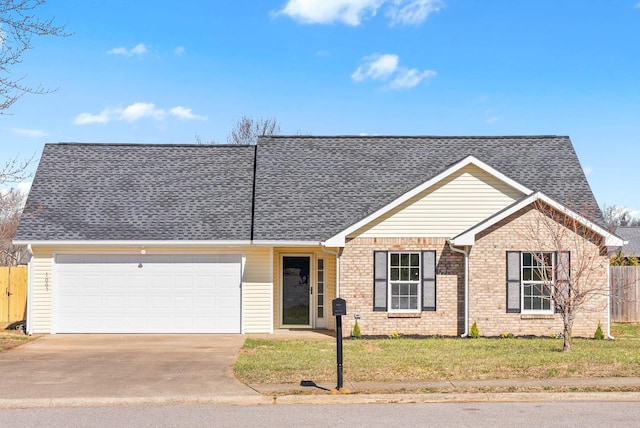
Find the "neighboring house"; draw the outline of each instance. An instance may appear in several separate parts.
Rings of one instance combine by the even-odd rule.
[[[621,254],[625,256],[631,256],[640,257],[640,226],[620,226],[616,228],[615,233],[618,236],[622,238],[627,242],[620,250]]]
[[[623,241],[596,224],[602,217],[569,138],[554,136],[510,137],[260,137],[257,146],[197,145],[46,144],[31,190],[15,242],[31,248],[28,330],[34,333],[266,333],[283,328],[334,328],[330,302],[338,295],[346,300],[348,316],[344,318],[344,333],[348,336],[357,316],[363,334],[464,335],[476,321],[483,335],[546,335],[562,331],[562,322],[541,288],[522,280],[531,269],[531,252],[538,251],[524,236],[530,220],[540,215],[533,202],[541,201],[579,219],[602,239],[588,248],[603,266],[591,277],[595,287],[607,284],[607,247],[619,247]],[[591,337],[599,321],[608,331],[608,298],[604,295],[588,310],[577,315],[573,334]],[[593,207],[596,223],[590,222],[569,209],[573,207]]]

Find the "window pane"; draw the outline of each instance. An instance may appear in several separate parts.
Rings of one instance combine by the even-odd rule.
[[[532,298],[528,297],[525,297],[523,303],[524,309],[529,310],[533,309],[532,308]]]
[[[392,281],[396,281],[400,279],[399,275],[399,268],[391,268],[390,276]]]
[[[400,295],[400,288],[399,284],[395,283],[393,284],[392,285],[392,293],[391,291],[392,296],[397,296],[399,293]]]
[[[419,268],[412,268],[414,267],[410,268],[410,276],[412,281],[418,281],[420,278]]]
[[[324,289],[323,283],[318,283],[318,292],[319,294],[323,294],[324,292],[323,287]]]
[[[405,253],[401,254],[401,259],[400,257],[401,265],[404,266],[409,266],[409,260],[410,256],[411,255]]]
[[[324,281],[324,273],[323,271],[319,271],[317,275],[318,277],[318,281],[320,282]]]
[[[412,253],[410,256],[411,262],[411,266],[414,267],[418,267],[420,263],[420,259],[419,254],[415,253]]]
[[[410,309],[417,309],[418,307],[418,301],[417,296],[410,298]]]
[[[408,289],[409,285],[407,284],[401,284],[399,294],[404,296],[408,294]]]
[[[317,300],[317,305],[320,306],[318,307],[323,306],[323,302],[324,300],[323,295],[318,295]]]
[[[532,264],[532,257],[531,253],[523,253],[523,266],[531,266]]]
[[[542,302],[543,309],[548,310],[552,309],[551,308],[550,304],[551,302],[550,300],[545,298]]]
[[[401,270],[400,275],[401,273],[400,279],[404,281],[408,281],[410,279],[409,276],[409,268],[401,268]]]
[[[324,268],[324,260],[322,259],[318,259],[318,269],[321,270]]]
[[[410,284],[410,289],[409,294],[412,296],[417,296],[417,289],[418,285],[414,283],[415,284]]]
[[[394,309],[400,309],[399,304],[399,298],[397,297],[392,297],[391,302],[391,308]]]
[[[399,254],[395,253],[391,253],[391,258],[390,256],[391,261],[391,263],[390,261],[391,266],[399,266]]]
[[[323,307],[319,307],[318,310],[318,318],[324,318],[324,309]]]
[[[403,297],[399,297],[399,309],[408,309],[409,307],[408,301],[408,297],[407,297],[401,296]]]
[[[528,281],[532,280],[532,269],[530,268],[523,268],[523,271],[522,278],[524,281]]]

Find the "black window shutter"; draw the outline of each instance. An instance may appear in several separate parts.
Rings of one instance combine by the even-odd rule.
[[[521,313],[521,295],[520,297],[521,289],[521,252],[517,251],[506,251],[506,313]]]
[[[388,255],[388,251],[374,251],[374,275],[373,298],[373,311],[387,311],[388,273],[388,263],[387,259]]]
[[[436,251],[430,250],[422,252],[422,311],[436,311]]]
[[[570,281],[570,252],[566,251],[556,253],[556,267],[555,278],[557,286],[560,287],[563,292],[568,293],[569,290],[567,288],[571,286]],[[555,310],[556,314],[557,313],[561,312],[560,308],[556,305]]]

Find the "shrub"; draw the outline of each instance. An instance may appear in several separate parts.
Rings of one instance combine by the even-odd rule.
[[[594,334],[594,339],[597,340],[603,340],[605,336],[604,335],[600,322],[599,322],[597,326],[596,330]]]
[[[401,334],[396,331],[393,331],[389,336],[390,339],[397,339],[401,338]]]
[[[361,338],[362,336],[361,330],[359,326],[358,322],[356,319],[354,327],[352,331],[351,336],[353,338]]]
[[[474,322],[471,328],[470,335],[470,337],[475,338],[479,338],[480,334],[479,329],[476,322]]]

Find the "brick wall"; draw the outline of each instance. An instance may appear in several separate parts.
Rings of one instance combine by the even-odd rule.
[[[552,233],[545,233],[544,228],[538,228],[540,211],[527,207],[491,227],[478,236],[469,256],[469,291],[470,324],[476,322],[482,336],[497,336],[503,333],[511,333],[515,335],[527,335],[546,336],[564,331],[561,315],[530,315],[506,312],[506,251],[553,251],[558,248],[550,245],[542,249],[539,243],[533,243],[531,237],[533,232],[542,237],[541,241],[552,243]],[[607,332],[608,311],[606,291],[608,258],[601,254],[597,245],[568,232],[562,247],[571,251],[571,268],[576,270],[586,257],[594,257],[594,262],[589,275],[589,285],[599,289],[574,319],[573,336],[592,337],[599,321],[602,325],[603,331]]]
[[[389,335],[395,332],[406,335],[416,334],[423,335],[439,334],[449,336],[459,335],[464,328],[464,258],[461,254],[451,251],[444,238],[356,238],[348,241],[340,258],[341,269],[340,278],[340,295],[347,303],[347,316],[343,318],[343,334],[349,336],[355,323],[354,314],[360,314],[359,325],[363,335]],[[396,251],[413,251],[436,250],[437,289],[436,296],[436,311],[428,311],[415,314],[394,314],[373,311],[373,254],[375,250]]]
[[[451,251],[445,238],[355,238],[347,241],[340,259],[340,293],[347,303],[347,316],[343,318],[343,335],[349,336],[355,323],[354,314],[360,314],[358,322],[363,335],[389,335],[395,332],[405,335],[436,335],[455,336],[464,333],[464,255]],[[488,229],[478,236],[469,256],[469,325],[476,321],[482,336],[498,336],[502,333],[511,333],[517,336],[527,335],[544,336],[562,332],[562,321],[560,315],[530,315],[506,312],[506,251],[553,251],[554,247],[546,249],[533,246],[527,236],[531,234],[532,224],[541,213],[529,207],[522,210]],[[393,314],[373,311],[373,254],[375,250],[394,251],[412,251],[435,250],[437,279],[436,311],[411,314]],[[608,318],[607,298],[605,294],[607,281],[607,256],[601,254],[598,245],[573,236],[571,241],[566,244],[572,252],[572,268],[576,267],[575,255],[581,251],[594,258],[597,269],[590,273],[589,283],[601,288],[602,293],[595,295],[577,316],[573,328],[574,336],[592,337],[599,321],[606,333]]]

